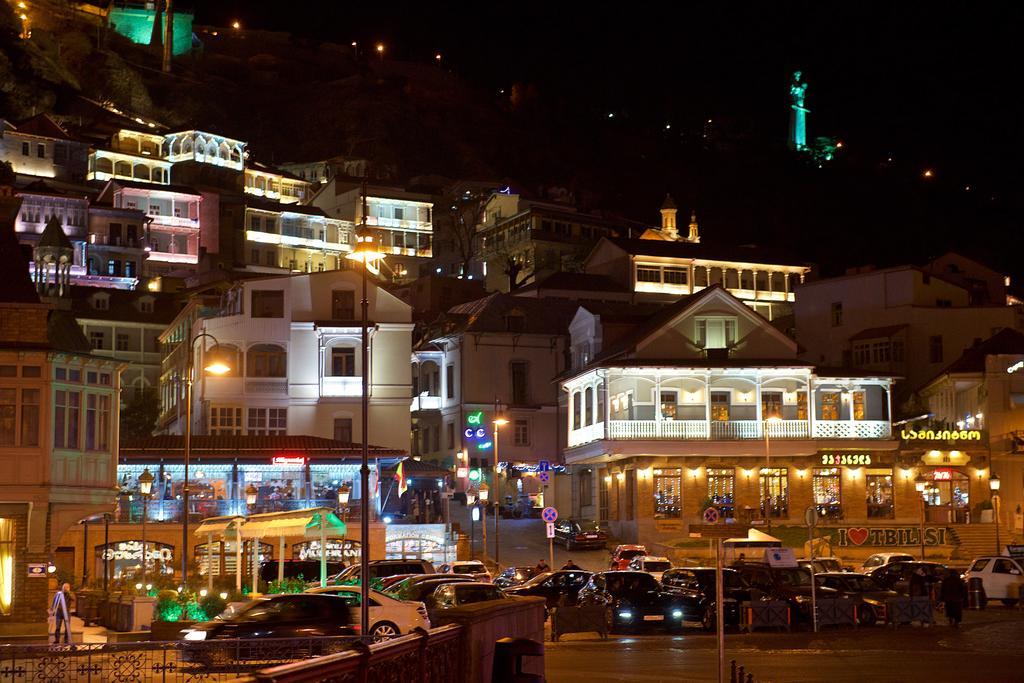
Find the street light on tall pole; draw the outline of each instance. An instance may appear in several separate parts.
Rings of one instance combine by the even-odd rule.
[[[188,549],[190,544],[189,531],[189,499],[190,495],[189,478],[189,468],[191,453],[192,423],[192,392],[194,364],[193,359],[195,341],[208,337],[214,341],[209,360],[204,367],[205,372],[215,375],[224,375],[231,371],[231,366],[218,354],[219,343],[213,335],[206,332],[201,332],[191,338],[188,344],[185,380],[186,378],[186,413],[184,451],[184,478],[182,492],[183,511],[181,559],[182,563],[182,572],[181,585],[186,587],[188,575]]]
[[[152,489],[152,485],[155,478],[146,467],[138,479],[139,489],[143,504],[142,527],[142,572],[141,581],[144,586],[146,582],[147,564],[147,546],[146,529],[148,513],[148,501]]]
[[[361,263],[362,290],[361,309],[361,368],[362,390],[361,410],[362,440],[360,479],[361,544],[360,559],[361,592],[360,613],[361,633],[366,636],[369,632],[369,604],[370,600],[369,573],[369,514],[368,411],[369,371],[368,313],[368,271],[371,261],[379,261],[385,258],[378,245],[375,233],[367,227],[367,184],[365,178],[362,183],[361,202],[361,217],[354,250],[345,257]]]
[[[495,497],[494,502],[498,504],[497,508],[494,512],[494,564],[498,564],[498,520],[501,516],[501,489],[498,485],[498,431],[503,427],[508,424],[508,420],[502,417],[494,417],[494,491]]]
[[[1001,555],[1000,522],[1000,510],[1001,498],[999,493],[1001,482],[999,478],[996,474],[992,473],[989,478],[989,485],[991,493],[991,500],[993,507],[993,516],[995,521],[996,539],[996,555]]]
[[[915,487],[920,497],[921,509],[921,517],[919,533],[920,539],[920,552],[922,562],[925,558],[925,540],[926,504],[925,491],[928,483],[923,474],[919,474],[915,481]]]

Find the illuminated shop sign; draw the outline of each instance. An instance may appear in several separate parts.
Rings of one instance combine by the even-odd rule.
[[[143,545],[141,541],[124,541],[111,544],[101,551],[101,559],[108,560],[118,560],[141,561],[142,557]],[[173,562],[173,549],[166,545],[147,542],[147,560],[168,563]]]
[[[272,459],[272,465],[299,466],[303,466],[307,463],[307,458],[300,456],[274,456]]]
[[[821,455],[821,464],[829,466],[864,466],[872,464],[872,459],[870,454],[863,453],[857,454],[849,454],[845,453],[841,454],[826,453]]]
[[[1020,360],[1022,361],[1018,361],[1007,368],[1007,373],[1012,374],[1022,370],[1024,370],[1024,360]]]
[[[900,438],[905,441],[939,441],[943,442],[962,441],[981,441],[982,437],[982,430],[927,430],[923,429],[919,430],[907,430],[905,429],[900,431]]]
[[[328,561],[339,561],[349,563],[359,559],[360,553],[358,542],[350,540],[327,540],[325,546],[325,556]],[[292,554],[293,558],[304,561],[320,559],[320,540],[312,540],[306,542],[293,545]]]
[[[838,537],[838,547],[872,546],[883,547],[921,546],[921,530],[917,527],[841,527],[836,530]],[[924,541],[927,546],[945,545],[947,528],[943,527],[924,527]]]
[[[466,426],[464,430],[464,436],[467,444],[475,444],[478,450],[489,450],[493,445],[492,441],[485,426],[483,411],[474,411],[466,414]]]

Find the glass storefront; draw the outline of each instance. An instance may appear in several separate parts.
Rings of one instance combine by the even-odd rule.
[[[707,468],[708,498],[711,504],[718,509],[721,516],[725,518],[734,518],[735,470],[731,468]]]
[[[682,516],[682,468],[669,468],[667,469],[654,469],[653,474],[653,479],[655,503],[655,519],[678,518]]]
[[[107,563],[110,578],[119,579],[142,572],[143,542],[139,539],[113,542],[106,546],[98,545],[95,549],[95,576],[104,577],[104,564]],[[166,544],[146,541],[147,573],[160,572],[167,574],[174,574],[176,556],[174,547]]]
[[[894,500],[893,478],[891,469],[868,469],[866,476],[867,504],[867,517],[874,519],[891,519],[895,517]]]
[[[761,468],[760,473],[760,481],[761,509],[763,517],[782,518],[788,517],[788,472],[786,468]]]
[[[820,516],[829,519],[842,519],[841,493],[842,483],[841,469],[837,467],[828,468],[814,468],[812,480],[812,491],[814,503]]]
[[[928,521],[932,523],[966,523],[969,519],[970,487],[970,479],[968,475],[951,468],[937,468],[925,475],[930,479],[923,494],[927,505],[927,513]]]

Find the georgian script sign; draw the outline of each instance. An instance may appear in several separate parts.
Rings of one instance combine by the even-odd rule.
[[[921,441],[944,442],[967,441],[981,441],[982,437],[982,430],[968,430],[933,430],[929,429],[913,430],[902,429],[900,433],[900,438],[904,441]]]
[[[143,545],[141,541],[123,541],[111,544],[105,548],[100,547],[100,558],[106,560],[118,560],[141,561]],[[173,550],[171,546],[147,541],[147,557],[149,561],[157,561],[168,563],[173,561]]]
[[[873,546],[882,547],[919,546],[921,542],[919,527],[846,527],[837,529],[838,535],[838,546],[843,547]],[[945,545],[947,531],[946,527],[925,527],[924,532],[925,545],[930,546]]]
[[[860,453],[856,454],[848,453],[826,453],[821,455],[821,464],[828,466],[853,466],[872,465],[871,455],[866,453]]]

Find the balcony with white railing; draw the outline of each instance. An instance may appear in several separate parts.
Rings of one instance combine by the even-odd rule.
[[[603,422],[569,430],[568,445],[573,447],[605,438],[612,440],[737,441],[769,438],[783,440],[800,440],[813,438],[836,439],[885,439],[891,436],[891,424],[886,421],[815,421],[812,431],[810,420],[740,420],[718,421],[665,419],[661,420],[613,420],[609,421],[606,437]]]
[[[359,376],[326,376],[322,378],[321,391],[321,397],[354,397],[362,395],[362,378]]]
[[[582,427],[576,430],[570,430],[568,438],[568,446],[572,447],[599,440],[605,437],[605,422],[599,422]]]
[[[814,438],[835,439],[878,439],[891,438],[891,425],[889,421],[858,421],[836,420],[817,420],[814,425],[813,434]]]
[[[411,402],[411,412],[431,410],[440,410],[442,403],[442,398],[439,396],[432,396],[425,393],[421,395],[414,397]]]

